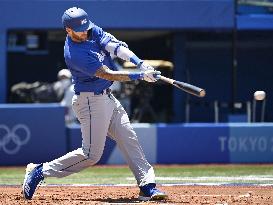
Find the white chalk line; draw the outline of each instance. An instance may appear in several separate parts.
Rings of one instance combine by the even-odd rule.
[[[232,197],[236,196],[240,198],[247,197],[245,198],[251,197],[251,194],[249,193],[245,193],[247,194],[237,195],[232,195],[228,194],[230,195],[222,194],[192,194],[184,195],[186,194],[181,195],[181,194],[178,196],[187,197],[201,197],[199,196],[204,197]]]
[[[225,182],[236,181],[273,181],[273,176],[271,175],[250,175],[246,176],[212,176],[194,177],[156,177],[156,180],[165,181],[218,181],[222,182],[227,181]],[[130,181],[134,181],[136,179],[133,177],[127,177],[126,180]]]
[[[156,181],[176,181],[176,183],[157,183],[163,186],[261,186],[259,187],[268,186],[273,186],[273,179],[273,175],[249,175],[247,176],[214,176],[192,177],[156,177]],[[59,186],[70,187],[78,187],[82,186],[93,187],[101,187],[114,186],[112,187],[136,186],[136,184],[134,183],[118,184],[49,184],[43,183],[41,186],[55,187]],[[17,186],[19,185],[4,184],[0,184],[0,187],[7,186]],[[135,177],[127,177],[126,180],[131,181],[135,181]],[[177,183],[178,181],[182,181],[182,183]],[[268,183],[264,183],[262,183],[266,181]],[[268,182],[272,181],[272,183],[269,183]]]

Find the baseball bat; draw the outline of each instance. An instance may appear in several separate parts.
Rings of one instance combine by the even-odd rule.
[[[171,84],[180,89],[190,94],[194,95],[198,97],[204,97],[206,94],[205,90],[196,86],[183,82],[174,80],[160,75],[159,78],[161,80],[167,83]]]

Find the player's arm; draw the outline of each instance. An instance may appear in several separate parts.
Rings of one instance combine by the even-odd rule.
[[[137,79],[144,80],[150,82],[155,82],[158,75],[160,75],[160,72],[158,71],[142,71],[138,72],[120,71],[114,71],[108,68],[108,67],[104,65],[98,69],[95,74],[95,76],[101,78],[111,81],[126,81],[139,80]]]
[[[109,33],[105,32],[104,32],[101,28],[97,27],[93,30],[94,37],[104,49],[113,55],[118,57],[126,61],[129,61],[138,66],[136,67],[143,71],[148,70],[154,70],[154,68],[153,67],[146,64],[139,58],[129,49],[127,44],[121,41],[117,40],[114,36]]]
[[[119,43],[111,40],[105,45],[105,49],[113,55],[114,55],[126,61],[129,61],[133,63],[142,71],[150,70],[154,70],[155,69],[151,66],[143,62],[143,60],[139,59],[129,48],[125,46],[126,44],[122,42],[123,43]]]
[[[109,38],[107,43],[105,43],[105,50],[106,50],[111,53],[111,54],[116,56],[126,61],[129,61],[135,64],[136,65],[138,65],[143,61],[135,55],[128,47],[124,42],[118,41],[114,36],[113,38],[111,34],[106,33],[106,36]]]
[[[143,71],[148,70],[153,70],[155,69],[151,66],[145,63],[139,58],[128,48],[127,44],[123,43],[119,43],[115,41],[110,40],[105,46],[105,50],[106,50],[112,54],[126,61],[129,61],[136,65],[137,67],[138,68]]]

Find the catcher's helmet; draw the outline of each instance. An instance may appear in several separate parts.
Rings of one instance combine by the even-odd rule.
[[[64,27],[68,27],[77,32],[82,32],[91,29],[94,25],[89,19],[88,14],[82,9],[77,7],[73,7],[68,9],[64,12],[64,13],[62,17],[62,22]]]

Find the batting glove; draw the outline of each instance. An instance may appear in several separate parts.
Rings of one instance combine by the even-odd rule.
[[[139,63],[138,62],[137,68],[141,70],[141,71],[154,70],[152,71],[156,70],[151,66],[150,65],[145,63],[142,61]]]
[[[161,72],[160,71],[150,70],[146,70],[145,72],[144,70],[143,80],[149,82],[156,82],[160,77]]]

